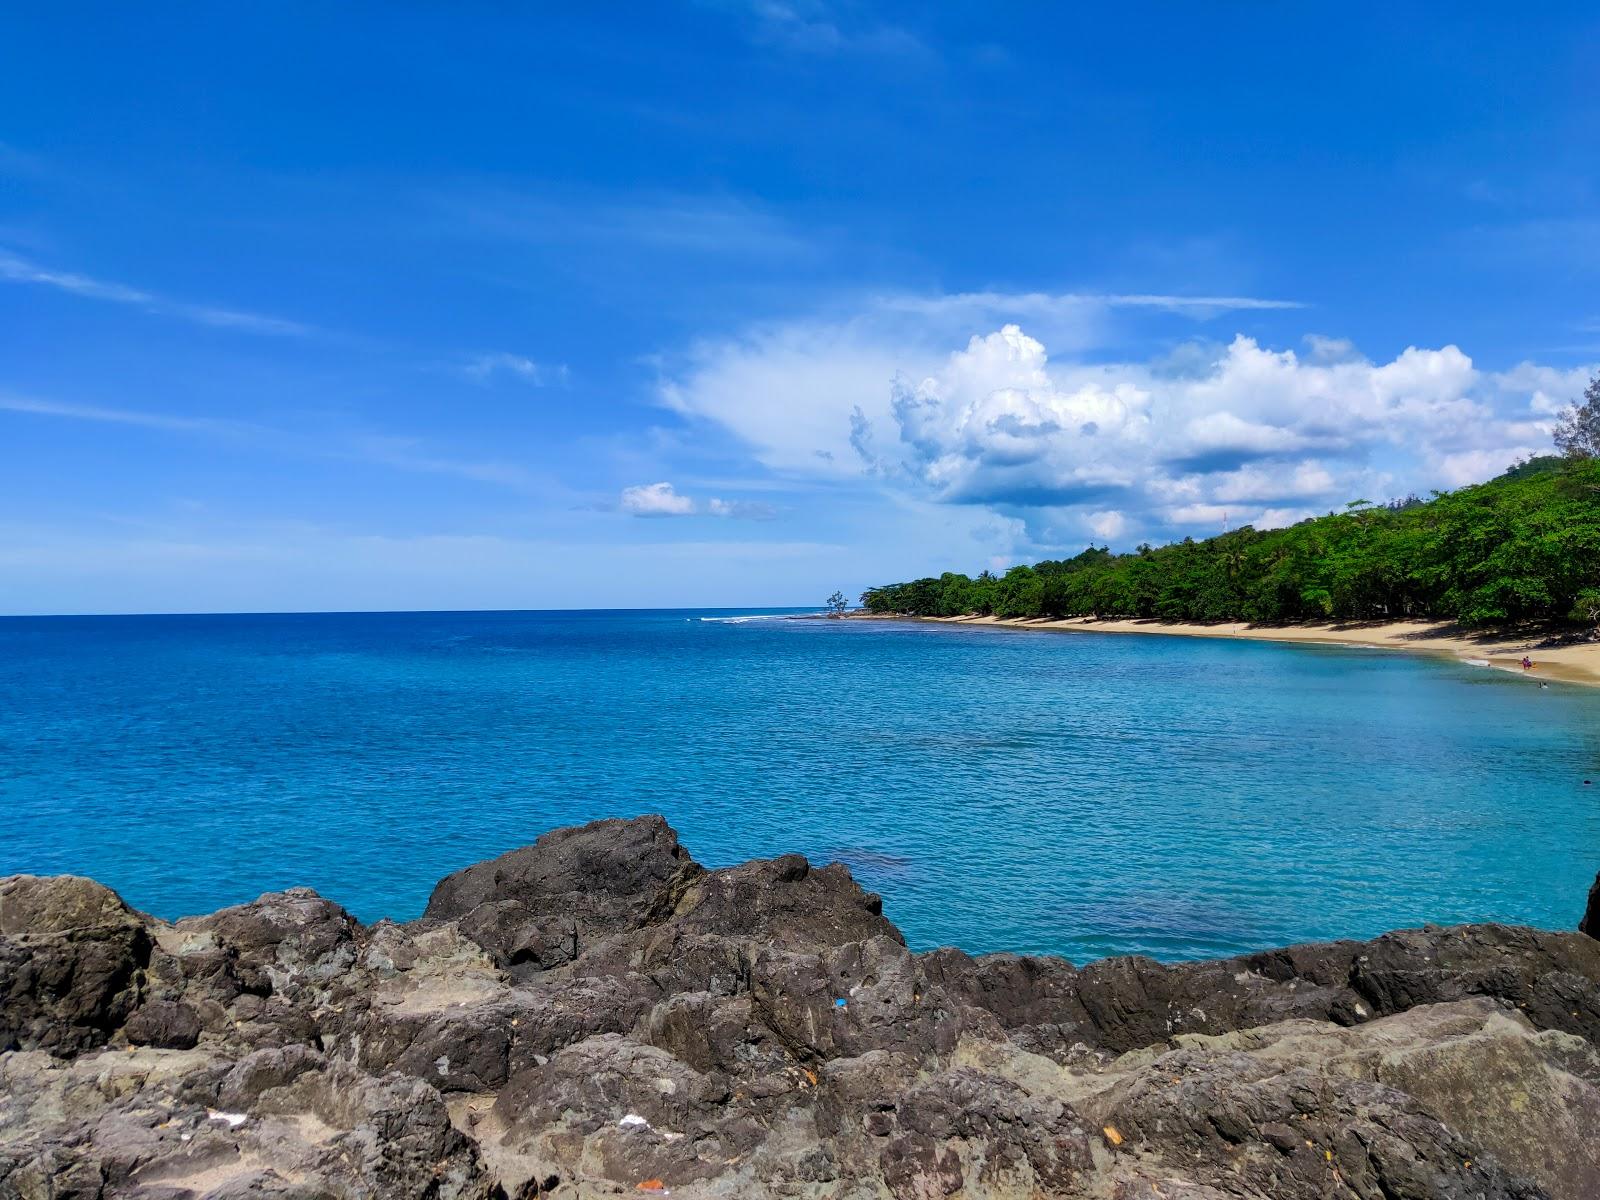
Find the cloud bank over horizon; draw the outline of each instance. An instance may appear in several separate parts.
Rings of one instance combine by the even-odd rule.
[[[1023,523],[1026,541],[1038,552],[1098,539],[1124,549],[1145,538],[1204,536],[1225,526],[1289,524],[1359,498],[1384,499],[1478,483],[1533,455],[1549,453],[1553,416],[1581,390],[1592,369],[1523,363],[1504,371],[1482,371],[1458,345],[1409,346],[1388,361],[1372,361],[1350,342],[1308,333],[1297,348],[1275,348],[1241,332],[1225,343],[1186,340],[1147,360],[1094,361],[1094,318],[1110,305],[1090,302],[1054,329],[1077,353],[1060,362],[1018,321],[967,337],[965,345],[939,356],[933,347],[948,328],[885,328],[876,311],[843,320],[798,320],[695,346],[685,373],[662,384],[661,403],[689,419],[721,427],[769,469],[793,475],[862,480],[939,504],[974,506]],[[970,305],[935,298],[894,311],[971,317]],[[1035,304],[1032,308],[1061,316],[1065,306]]]

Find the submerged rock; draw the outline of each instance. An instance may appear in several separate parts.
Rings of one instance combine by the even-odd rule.
[[[1120,957],[1078,967],[1057,958],[912,951],[844,866],[815,867],[796,854],[714,871],[697,865],[662,818],[646,817],[563,830],[440,882],[421,921],[363,927],[338,906],[301,888],[170,925],[141,916],[91,880],[18,877],[0,881],[0,1198],[401,1197],[478,1200],[665,1194],[694,1197],[1068,1197],[1092,1200],[1583,1198],[1600,1192],[1600,940],[1498,925],[1434,927],[1190,964]]]

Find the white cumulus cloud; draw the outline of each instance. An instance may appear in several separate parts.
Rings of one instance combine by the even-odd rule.
[[[760,502],[709,497],[702,501],[677,492],[673,484],[667,481],[625,488],[621,492],[618,505],[621,511],[640,517],[685,517],[700,514],[720,518],[758,520],[771,520],[778,514],[773,506]]]
[[[669,481],[623,488],[619,502],[621,510],[637,517],[674,517],[691,515],[697,510],[692,498],[678,494]]]
[[[1315,343],[1308,358],[1239,336],[1202,367],[1174,377],[1137,362],[1104,367],[1052,366],[1043,345],[1012,324],[978,337],[915,385],[902,380],[891,387],[892,439],[857,423],[861,441],[895,448],[874,458],[871,468],[920,483],[941,500],[1023,509],[1095,505],[1092,511],[1134,514],[1119,528],[1295,519],[1318,506],[1340,503],[1351,489],[1372,491],[1394,469],[1410,486],[1454,486],[1484,477],[1539,449],[1546,433],[1544,376],[1484,376],[1460,348],[1407,349],[1385,364]],[[1105,521],[1085,516],[1088,529],[1109,539]]]
[[[891,385],[898,377],[918,382],[947,366],[950,348],[965,343],[973,330],[1026,321],[1029,334],[1062,353],[1088,352],[1100,344],[1115,313],[1155,311],[1187,320],[1205,320],[1230,311],[1297,307],[1292,301],[1243,297],[1192,297],[1137,294],[972,292],[928,295],[887,294],[863,298],[848,309],[815,317],[753,325],[731,336],[697,341],[671,366],[659,388],[660,403],[690,420],[709,423],[735,436],[765,466],[782,471],[843,477],[856,473],[859,444],[867,427],[882,429],[891,417]]]
[[[698,346],[663,386],[662,401],[686,418],[725,429],[770,469],[837,480],[853,475],[934,503],[974,505],[1024,522],[1035,542],[1092,538],[1126,544],[1142,536],[1290,523],[1362,496],[1374,500],[1484,480],[1522,458],[1549,451],[1551,416],[1579,393],[1590,369],[1557,369],[1526,362],[1504,372],[1483,371],[1460,346],[1408,347],[1386,361],[1370,359],[1348,341],[1311,335],[1300,349],[1273,347],[1241,334],[1224,344],[1193,343],[1149,361],[1090,362],[1106,314],[1120,298],[973,295],[873,303],[854,315],[771,325]],[[971,333],[971,323],[1004,310],[1028,316]],[[1046,343],[1065,345],[1065,361],[1053,360]]]

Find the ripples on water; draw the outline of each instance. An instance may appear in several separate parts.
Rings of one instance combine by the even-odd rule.
[[[0,619],[0,809],[6,817],[0,872],[82,872],[114,885],[135,905],[168,918],[250,898],[264,890],[307,883],[366,918],[417,916],[438,877],[558,826],[608,815],[663,811],[701,862],[717,865],[794,850],[847,863],[919,949],[940,944],[1093,957],[1124,951],[1185,958],[1422,923],[1496,919],[1571,928],[1600,859],[1600,772],[1600,690],[1533,687],[1517,676],[1384,652],[1250,642],[811,620],[699,620],[710,614],[629,612]]]

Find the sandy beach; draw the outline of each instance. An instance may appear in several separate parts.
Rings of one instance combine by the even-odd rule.
[[[1228,637],[1289,642],[1355,645],[1424,653],[1447,654],[1465,662],[1476,663],[1537,679],[1600,686],[1600,641],[1563,644],[1547,630],[1466,630],[1449,623],[1421,622],[1333,622],[1280,626],[1263,626],[1240,622],[1210,623],[1176,623],[1139,619],[1003,619],[987,616],[920,618],[939,623],[992,625],[1069,632],[1133,633],[1175,636]],[[1519,664],[1525,655],[1535,663],[1527,672]]]

